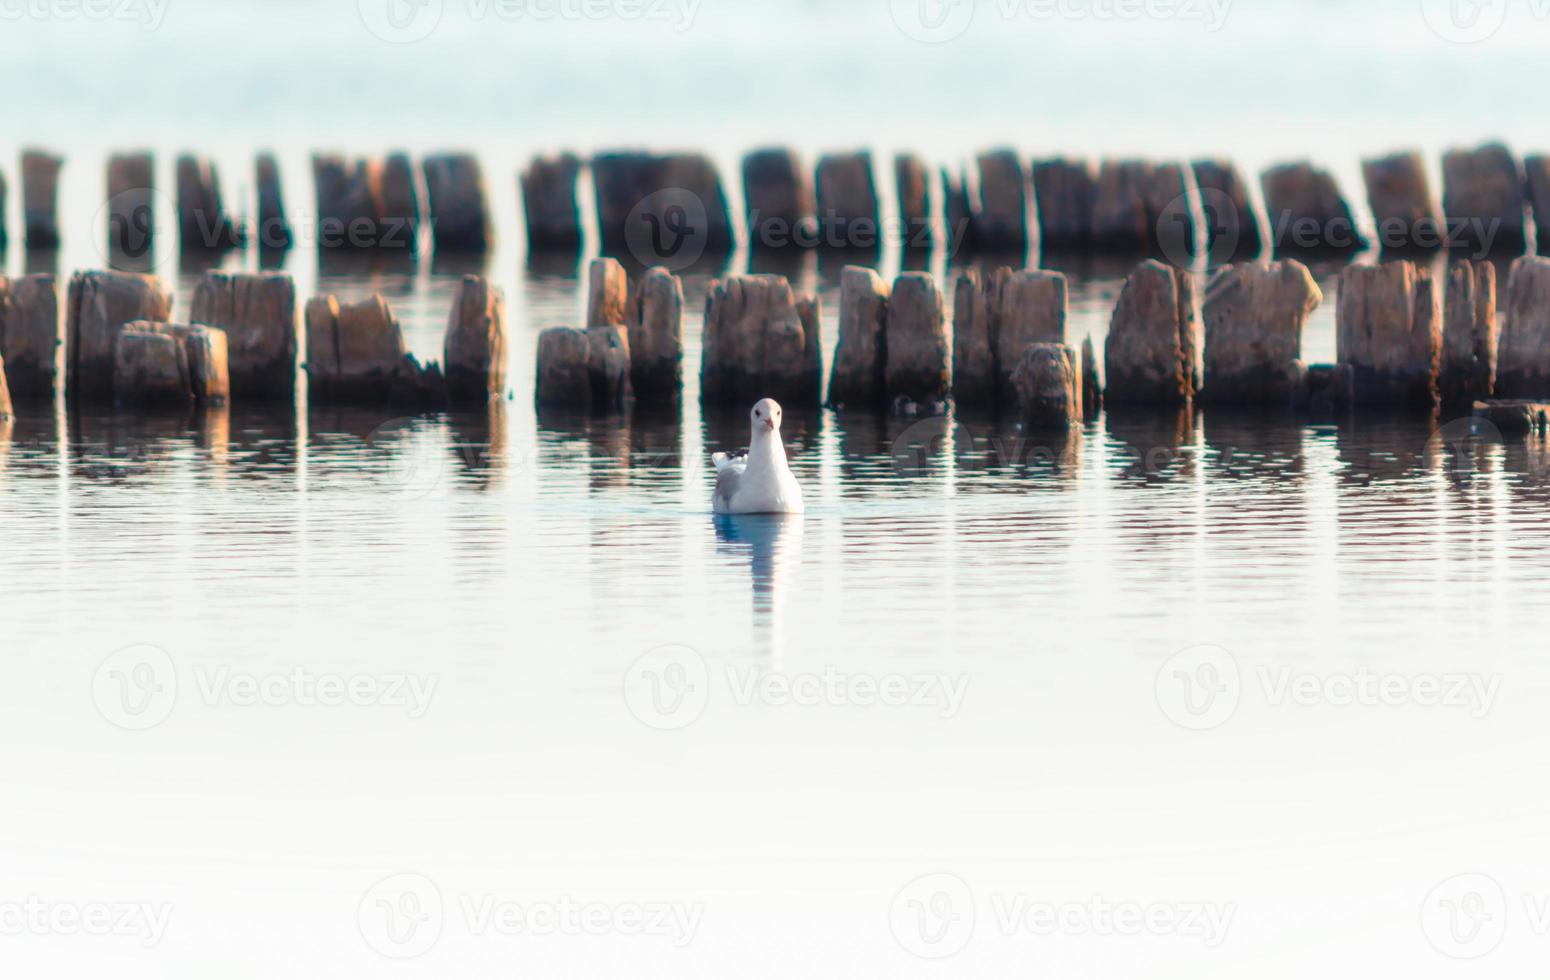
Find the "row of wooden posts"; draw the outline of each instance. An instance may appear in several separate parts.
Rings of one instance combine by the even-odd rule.
[[[894,157],[898,223],[885,228],[872,153],[829,153],[809,172],[793,150],[757,149],[743,158],[744,225],[753,248],[817,246],[869,249],[894,241],[907,247],[930,246],[940,226],[952,246],[994,251],[1089,249],[1112,252],[1161,251],[1172,257],[1195,247],[1198,223],[1213,257],[1225,261],[1258,257],[1264,240],[1278,251],[1357,252],[1373,244],[1359,232],[1355,212],[1330,173],[1307,162],[1280,164],[1261,174],[1266,228],[1251,203],[1247,180],[1230,160],[1208,159],[1185,163],[1138,160],[1023,159],[1011,149],[979,153],[971,167],[942,171],[939,189],[925,160],[907,152]],[[606,254],[634,252],[643,266],[672,256],[638,254],[687,237],[709,253],[727,252],[737,239],[728,198],[714,163],[703,153],[610,152],[584,161],[574,154],[535,157],[518,177],[530,249],[577,249],[584,239],[578,177],[588,168],[594,185],[599,238]],[[1468,248],[1480,254],[1517,255],[1527,248],[1530,209],[1539,241],[1550,242],[1550,156],[1530,156],[1520,162],[1504,145],[1445,153],[1441,201],[1433,193],[1422,154],[1407,151],[1363,162],[1364,180],[1379,244],[1392,251]],[[314,156],[315,228],[319,248],[414,249],[425,221],[437,251],[482,253],[495,240],[488,195],[479,159],[471,153],[430,154],[416,168],[407,153],[378,157]],[[201,156],[181,155],[176,165],[178,227],[185,248],[225,249],[253,237],[265,248],[288,248],[297,237],[283,199],[278,159],[267,152],[256,159],[257,211],[252,229],[226,208],[215,164]],[[141,152],[113,155],[107,167],[108,231],[113,248],[132,254],[149,248],[156,198],[153,155]],[[57,189],[63,157],[27,150],[21,163],[27,247],[58,246]]]
[[[1336,364],[1308,365],[1302,360],[1301,334],[1323,297],[1307,268],[1295,260],[1228,265],[1212,274],[1199,298],[1193,274],[1151,259],[1135,267],[1118,296],[1105,343],[1102,388],[1090,338],[1077,351],[1067,331],[1068,291],[1064,274],[1044,269],[968,271],[955,282],[952,313],[930,273],[905,272],[890,286],[868,267],[847,267],[842,274],[838,339],[826,399],[836,409],[935,412],[948,404],[1021,415],[1028,425],[1069,424],[1110,406],[1353,404],[1420,408],[1501,398],[1550,400],[1550,258],[1526,255],[1512,265],[1505,316],[1498,321],[1495,267],[1489,262],[1451,264],[1441,285],[1427,267],[1406,260],[1344,268],[1339,281]],[[177,322],[167,288],[154,276],[90,270],[71,277],[62,315],[54,276],[38,274],[0,283],[0,413],[10,414],[10,401],[49,402],[61,390],[71,402],[124,405],[294,400],[304,323],[309,397],[318,401],[424,408],[504,397],[509,344],[503,293],[478,276],[466,276],[450,313],[441,366],[418,364],[390,307],[380,296],[349,305],[321,295],[299,310],[294,282],[285,274],[208,272],[197,286],[187,321]],[[658,267],[631,281],[619,262],[603,257],[589,268],[586,328],[554,327],[539,334],[534,398],[540,406],[603,411],[678,406],[683,383],[683,281]],[[783,276],[761,275],[714,281],[706,297],[699,386],[705,404],[741,406],[771,396],[798,407],[823,399],[821,313],[817,297],[798,297]]]
[[[1105,342],[1102,383],[1091,337],[1075,347],[1067,331],[1068,289],[1063,273],[1041,269],[968,271],[954,285],[952,310],[930,273],[905,272],[890,286],[868,267],[846,267],[841,279],[838,339],[825,401],[836,409],[934,412],[946,406],[1019,414],[1028,426],[1066,426],[1094,415],[1099,407],[1175,407],[1199,402],[1227,406],[1339,408],[1357,405],[1408,409],[1469,408],[1481,401],[1550,399],[1550,258],[1524,256],[1512,265],[1505,318],[1498,318],[1496,268],[1488,261],[1451,263],[1444,283],[1435,282],[1429,265],[1403,260],[1345,268],[1339,279],[1336,364],[1312,365],[1302,359],[1302,337],[1308,318],[1325,298],[1306,266],[1294,259],[1226,265],[1210,275],[1200,296],[1191,273],[1151,259],[1135,266],[1118,296]],[[682,283],[663,269],[651,269],[633,286],[618,262],[603,257],[589,268],[586,329],[558,327],[543,331],[538,342],[536,396],[539,405],[613,412],[631,404],[675,404],[682,377]],[[768,395],[797,406],[818,404],[822,387],[819,299],[797,295],[781,276],[759,275],[715,281],[706,298],[699,386],[704,403],[738,406]]]
[[[0,416],[11,416],[14,402],[42,411],[61,391],[72,405],[119,408],[209,406],[227,403],[294,402],[304,327],[309,398],[317,402],[433,408],[448,404],[481,404],[504,395],[508,354],[504,295],[481,277],[465,276],[449,317],[441,365],[422,366],[409,352],[404,333],[390,306],[379,296],[349,305],[330,295],[313,298],[300,310],[294,282],[288,274],[208,272],[196,286],[187,319],[174,318],[172,295],[157,276],[88,270],[70,278],[62,310],[56,277],[42,273],[0,282]]]

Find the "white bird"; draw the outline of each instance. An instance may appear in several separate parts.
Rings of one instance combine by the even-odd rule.
[[[765,398],[757,403],[750,414],[751,432],[750,447],[745,454],[715,453],[713,459],[717,472],[714,507],[717,514],[801,514],[805,510],[800,486],[790,471],[780,435],[782,408],[772,399]]]

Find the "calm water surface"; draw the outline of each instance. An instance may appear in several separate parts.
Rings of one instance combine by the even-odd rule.
[[[580,322],[585,259],[527,259],[514,177],[531,152],[630,145],[706,148],[728,179],[750,146],[913,148],[939,164],[1003,142],[1033,153],[1231,154],[1246,170],[1310,154],[1355,194],[1362,154],[1507,138],[1520,153],[1544,148],[1532,92],[1549,24],[1523,3],[1489,44],[1451,45],[1430,31],[1415,2],[1238,3],[1215,34],[1188,23],[979,17],[960,43],[922,45],[895,31],[884,4],[704,3],[690,30],[607,21],[518,24],[448,1],[444,28],[419,44],[386,45],[364,31],[354,3],[171,4],[161,27],[25,16],[0,31],[0,78],[10,98],[0,160],[35,142],[64,151],[61,255],[22,254],[13,165],[5,272],[101,267],[103,163],[112,150],[154,146],[164,189],[181,149],[212,154],[235,212],[252,214],[251,154],[274,147],[299,228],[311,212],[310,151],[471,148],[481,154],[498,240],[485,262],[321,265],[306,243],[282,260],[303,294],[388,295],[418,355],[436,357],[458,277],[477,270],[506,289],[513,337],[510,398],[478,416],[244,409],[191,418],[27,412],[0,433],[0,736],[9,749],[0,790],[0,972],[20,976],[208,977],[817,976],[1497,977],[1538,975],[1549,940],[1532,913],[1550,894],[1544,637],[1550,613],[1550,446],[1535,440],[1459,449],[1445,419],[1104,416],[1059,445],[1032,445],[992,418],[921,421],[787,410],[786,439],[810,506],[804,519],[714,519],[709,452],[745,444],[746,413],[703,414],[695,380],[708,267],[687,276],[687,387],[682,413],[615,419],[537,416],[531,404],[534,343],[541,328]],[[1017,916],[1029,903],[1217,909],[1223,935],[1156,926],[1124,934],[1085,913],[1051,933]],[[33,898],[58,906],[146,904],[169,910],[164,930],[108,936],[16,925],[10,909]],[[1126,263],[1072,263],[1071,339],[1101,342]],[[536,912],[567,899],[604,905],[613,924],[598,931],[495,927],[485,909]],[[825,343],[833,354],[841,257],[769,266],[823,297]],[[175,283],[182,313],[201,268],[178,261],[167,206],[151,268]],[[650,906],[690,911],[694,926],[640,935],[611,916]],[[1326,300],[1304,337],[1308,361],[1334,359],[1334,305]],[[340,705],[317,698],[326,683],[362,685]],[[1337,267],[1315,274],[1332,299]]]
[[[474,415],[236,409],[191,417],[26,412],[0,437],[0,611],[11,653],[0,728],[21,751],[1,792],[6,888],[59,900],[169,902],[173,923],[150,951],[132,941],[17,940],[18,961],[154,976],[201,970],[223,942],[262,949],[254,975],[374,975],[384,963],[357,919],[374,916],[371,884],[395,874],[427,875],[444,898],[442,938],[407,970],[420,974],[716,975],[757,949],[774,974],[926,975],[889,921],[920,874],[947,872],[973,889],[978,931],[953,966],[979,976],[1035,955],[1091,977],[1152,963],[1165,975],[1287,974],[1316,965],[1301,936],[1363,930],[1341,962],[1434,964],[1415,912],[1436,883],[1495,860],[1543,854],[1539,697],[1550,685],[1537,644],[1550,611],[1550,446],[1535,440],[1461,448],[1426,418],[1109,414],[1055,445],[988,418],[917,420],[787,410],[785,436],[810,506],[805,518],[713,518],[709,452],[746,444],[746,414],[701,412],[694,383],[705,275],[689,279],[688,395],[681,413],[614,418],[536,415],[529,400],[537,330],[579,318],[579,263],[536,269],[498,256],[484,270],[506,285],[513,307],[512,397]],[[1217,902],[1237,909],[1227,943],[1162,933],[1132,938],[1002,932],[993,910],[1019,895],[1046,902]],[[467,910],[487,897],[532,905],[567,895],[704,908],[693,941],[625,935],[510,937]],[[292,253],[297,278],[352,296],[379,289],[393,297],[417,351],[434,356],[460,268],[316,272],[311,255]],[[1414,683],[1477,680],[1489,699],[1389,704],[1288,700],[1289,675],[1335,684],[1364,672]],[[434,694],[419,709],[375,700],[323,708],[279,679],[414,678]],[[1074,269],[1072,336],[1102,335],[1118,278]],[[798,703],[749,684],[771,676],[788,685],[838,676],[841,692]],[[833,277],[811,266],[792,275],[823,294],[829,346],[838,304]],[[899,682],[924,700],[855,703],[854,678],[868,691]],[[1333,353],[1328,305],[1309,329],[1310,358]],[[233,674],[281,685],[254,702],[232,692]],[[195,280],[178,276],[180,310]]]

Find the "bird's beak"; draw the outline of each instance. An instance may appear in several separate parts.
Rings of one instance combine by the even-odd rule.
[[[776,427],[775,421],[771,418],[765,420],[765,425],[770,431],[774,431]]]

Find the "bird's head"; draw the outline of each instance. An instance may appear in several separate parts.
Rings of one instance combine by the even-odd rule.
[[[757,435],[767,432],[775,432],[779,430],[782,416],[782,410],[780,405],[772,399],[767,398],[759,401],[752,409],[750,419],[753,433]]]

